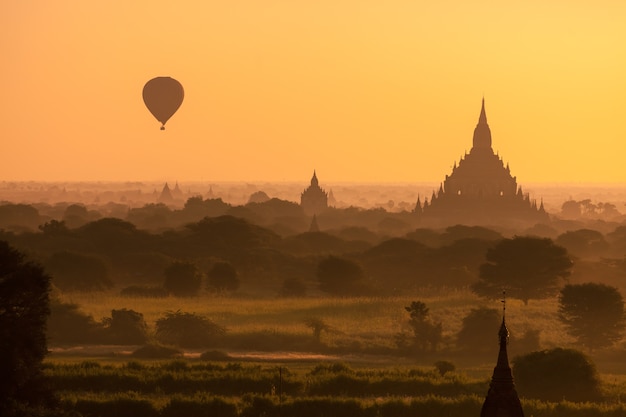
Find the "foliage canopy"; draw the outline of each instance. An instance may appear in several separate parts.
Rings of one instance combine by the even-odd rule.
[[[598,348],[610,346],[620,339],[625,326],[624,317],[624,300],[618,289],[604,284],[593,283],[574,284],[567,285],[561,290],[559,300],[559,318],[565,325],[569,334],[574,337],[583,345],[592,350]]]
[[[566,249],[555,244],[552,240],[547,238],[525,237],[517,236],[511,239],[504,239],[487,251],[486,258],[487,262],[480,266],[479,281],[472,286],[472,290],[479,295],[497,299],[505,288],[508,296],[521,300],[526,304],[531,299],[543,299],[555,295],[561,287],[563,279],[569,276],[572,263]]]

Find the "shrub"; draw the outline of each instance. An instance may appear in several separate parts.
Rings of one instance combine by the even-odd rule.
[[[103,322],[107,328],[109,342],[119,344],[141,344],[146,342],[147,338],[147,325],[142,314],[132,310],[126,309],[114,310],[111,313],[111,318],[104,318]]]
[[[454,364],[451,362],[443,360],[442,360],[435,362],[434,366],[438,372],[443,377],[446,373],[455,371],[456,368]]]
[[[156,336],[159,341],[163,343],[189,348],[208,347],[213,343],[216,337],[222,336],[226,332],[225,328],[217,324],[205,317],[192,313],[177,312],[167,312],[164,317],[157,320],[156,325]]]
[[[513,360],[513,372],[520,395],[548,401],[559,401],[566,400],[579,402],[588,401],[596,401],[601,398],[600,389],[600,381],[595,366],[588,357],[581,352],[571,349],[556,348],[532,353],[518,357]]]
[[[56,344],[98,344],[103,342],[105,338],[105,334],[103,325],[95,321],[92,316],[86,314],[80,311],[78,304],[64,303],[54,299],[50,304],[51,313],[48,319],[47,326],[47,336],[51,343]]]

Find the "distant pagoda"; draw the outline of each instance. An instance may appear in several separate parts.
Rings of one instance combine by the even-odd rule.
[[[170,204],[174,202],[174,198],[172,194],[172,192],[167,182],[166,182],[158,198],[158,202],[161,203],[166,204]]]
[[[304,211],[308,215],[314,215],[320,213],[328,208],[328,194],[320,186],[315,171],[314,171],[310,186],[301,193],[301,202],[300,204]]]
[[[502,160],[492,149],[491,131],[487,121],[484,98],[483,100],[479,119],[473,135],[473,146],[469,154],[465,153],[458,164],[454,164],[451,174],[446,176],[438,191],[434,191],[429,202],[426,197],[423,202],[419,196],[414,210],[420,217],[422,226],[445,226],[457,224],[478,225],[532,225],[542,222],[547,222],[549,218],[543,206],[543,202],[538,206],[536,201],[522,191],[522,186],[518,187],[516,178],[511,175],[509,165],[505,166]]]
[[[507,347],[509,337],[509,333],[505,323],[505,317],[503,313],[502,323],[499,332],[500,346],[497,363],[494,369],[493,374],[488,392],[482,407],[480,417],[524,417],[522,406],[515,388],[513,377],[508,358]]]

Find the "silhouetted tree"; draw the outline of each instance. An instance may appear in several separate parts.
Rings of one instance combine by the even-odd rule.
[[[61,221],[54,220],[50,220],[50,221],[43,224],[38,227],[45,235],[51,236],[55,236],[67,234],[69,230],[66,225],[65,222]]]
[[[176,296],[193,296],[197,295],[201,287],[202,279],[195,264],[188,262],[180,261],[176,261],[165,268],[164,273],[165,277],[164,288],[172,294]]]
[[[410,315],[409,324],[413,332],[415,338],[414,343],[417,348],[422,351],[429,350],[436,350],[442,339],[442,322],[434,322],[429,315],[429,310],[423,302],[419,301],[413,301],[410,306],[405,307],[405,309]]]
[[[624,300],[618,289],[604,284],[594,283],[586,283],[574,285],[567,285],[561,290],[559,300],[559,318],[565,325],[569,334],[574,337],[583,345],[591,350],[612,345],[621,338],[625,327],[624,316]]]
[[[54,345],[71,344],[99,344],[105,342],[104,328],[102,323],[96,322],[91,315],[82,312],[77,304],[71,303],[64,303],[57,300],[53,299],[50,304],[51,313],[48,319],[47,326],[47,333],[49,341]]]
[[[301,279],[297,278],[288,278],[284,280],[280,291],[280,295],[284,297],[304,297],[306,294],[306,290],[307,290],[305,282]]]
[[[555,243],[564,247],[572,254],[579,257],[594,256],[598,256],[603,254],[607,250],[609,246],[604,237],[603,234],[598,231],[589,229],[578,229],[580,230],[568,231],[560,235],[556,238]]]
[[[64,251],[54,253],[45,263],[46,267],[53,277],[53,282],[58,288],[68,291],[76,290],[85,291],[103,290],[112,287],[112,283],[109,277],[109,271],[105,262],[97,256]]]
[[[157,320],[155,327],[157,340],[163,343],[182,347],[193,348],[209,347],[214,342],[216,338],[225,334],[226,329],[207,318],[193,313],[177,312],[167,312],[164,317]]]
[[[577,402],[590,401],[597,401],[601,399],[601,393],[600,389],[601,383],[595,366],[589,358],[581,352],[571,349],[554,348],[556,349],[533,352],[513,359],[513,372],[519,394],[524,397],[556,402],[565,400]]]
[[[323,320],[315,317],[311,317],[304,320],[305,325],[313,331],[313,335],[318,344],[321,340],[321,333],[324,331],[331,331],[332,327]]]
[[[218,291],[234,291],[238,289],[240,284],[237,272],[231,263],[221,261],[215,263],[209,271],[207,283],[209,288]]]
[[[49,296],[50,278],[40,265],[27,261],[22,253],[9,246],[7,242],[0,241],[0,368],[2,375],[0,379],[0,415],[12,415],[16,407],[49,405],[53,397],[45,387],[42,370],[42,362],[47,352],[46,333],[46,321],[49,314]]]
[[[113,309],[111,313],[111,317],[102,319],[108,333],[108,338],[110,343],[121,344],[144,344],[147,340],[147,325],[142,314],[130,309]]]
[[[479,307],[470,311],[462,320],[462,325],[460,330],[457,335],[457,346],[461,349],[474,354],[485,354],[497,351],[497,329],[499,329],[502,318],[501,312],[495,309],[484,307]],[[493,343],[488,342],[493,340]]]
[[[364,272],[360,265],[353,261],[345,258],[336,257],[331,255],[321,260],[318,264],[316,275],[319,283],[320,290],[333,295],[344,296],[364,294],[368,291],[364,281]]]
[[[0,204],[0,229],[5,228],[13,230],[23,230],[24,228],[32,230],[36,230],[41,222],[41,218],[38,210],[31,205],[21,204]]]
[[[486,257],[487,263],[480,265],[479,281],[471,287],[476,294],[497,299],[505,288],[507,295],[520,300],[527,304],[530,299],[542,299],[550,297],[557,293],[565,277],[569,276],[572,263],[565,248],[554,244],[551,239],[530,237],[515,237],[511,239],[504,239],[495,246],[487,251]]]

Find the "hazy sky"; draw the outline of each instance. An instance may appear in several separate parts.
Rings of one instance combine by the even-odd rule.
[[[308,181],[315,168],[321,181],[441,181],[464,152],[470,148],[483,94],[495,147],[520,182],[626,182],[626,0],[435,1],[291,0],[157,1],[7,0],[0,2],[0,136],[2,155],[0,180],[187,180]],[[140,97],[144,82],[156,76],[172,76],[185,87],[185,101],[162,132]]]

